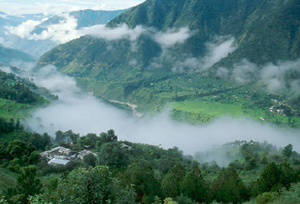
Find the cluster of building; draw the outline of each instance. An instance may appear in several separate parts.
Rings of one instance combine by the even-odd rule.
[[[47,151],[45,151],[40,153],[40,156],[47,159],[49,165],[65,165],[69,163],[71,161],[77,159],[81,159],[82,161],[84,157],[89,154],[94,154],[92,155],[97,156],[97,154],[91,151],[87,150],[83,150],[79,152],[73,151],[70,149],[63,147],[59,146]]]

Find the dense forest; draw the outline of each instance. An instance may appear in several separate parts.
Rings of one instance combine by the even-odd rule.
[[[81,136],[70,130],[65,132],[57,131],[54,139],[45,133],[43,135],[25,132],[18,122],[1,120],[1,127],[11,127],[1,132],[0,155],[1,159],[0,170],[1,179],[0,188],[1,203],[90,203],[143,203],[147,204],[170,203],[185,204],[208,203],[300,203],[299,193],[300,171],[300,155],[293,150],[293,145],[291,144],[279,149],[274,145],[252,141],[237,141],[229,143],[209,152],[198,152],[194,157],[186,155],[176,147],[165,149],[158,146],[134,143],[126,141],[119,141],[113,129],[98,135],[93,133]],[[74,152],[85,151],[90,152],[82,158],[71,159],[66,165],[55,165],[49,164],[47,158],[41,157],[40,153],[58,146]],[[208,155],[214,155],[218,152],[231,159],[228,165],[220,166],[214,161],[205,162],[200,159]],[[18,135],[17,139],[4,140],[9,132]]]

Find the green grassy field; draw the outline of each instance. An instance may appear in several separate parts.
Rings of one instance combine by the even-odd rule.
[[[161,111],[167,106],[172,110],[171,116],[175,119],[181,121],[186,121],[197,124],[209,122],[214,119],[219,117],[226,116],[237,118],[249,118],[264,122],[268,122],[283,126],[300,127],[299,108],[297,104],[292,104],[286,97],[267,93],[264,88],[264,84],[259,83],[246,85],[238,84],[225,80],[197,74],[183,76],[177,75],[166,77],[154,77],[145,81],[125,81],[111,82],[100,80],[92,80],[85,78],[78,79],[78,84],[85,92],[92,92],[96,96],[106,100],[116,100],[124,102],[128,102],[138,105],[137,111],[145,113],[153,113]],[[290,110],[294,110],[293,114],[287,115],[283,113],[278,114],[269,110],[273,105],[275,109]]]
[[[233,116],[240,116],[244,114],[241,106],[240,105],[230,104],[223,104],[218,102],[210,103],[212,102],[196,101],[184,101],[182,102],[175,102],[171,103],[172,108],[188,112],[196,113],[203,112],[203,113],[218,117],[219,116],[225,115],[227,114]]]
[[[206,117],[210,119],[217,118],[223,116],[227,116],[235,118],[249,118],[261,121],[265,121],[280,124],[287,124],[291,123],[292,126],[296,127],[300,127],[300,118],[296,116],[289,117],[281,115],[271,115],[269,110],[265,110],[260,108],[244,108],[241,103],[231,104],[210,101],[206,101],[190,100],[192,101],[173,102],[169,104],[172,108],[176,110],[181,111],[188,113],[192,116],[201,115]],[[196,122],[198,121],[193,121],[193,117],[188,118],[192,122]]]
[[[14,101],[3,99],[0,98],[0,117],[4,118],[5,119],[12,119],[10,118],[19,119],[24,118],[30,114],[30,109],[31,111],[34,107],[33,105],[23,104],[18,103]]]

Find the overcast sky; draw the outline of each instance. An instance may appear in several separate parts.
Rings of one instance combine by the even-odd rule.
[[[145,1],[143,0],[25,0],[27,1],[21,0],[0,0],[0,10],[6,13],[15,15],[26,14],[44,13],[47,14],[56,14],[68,11],[80,10],[84,9],[105,10],[114,10],[123,9],[135,6]]]

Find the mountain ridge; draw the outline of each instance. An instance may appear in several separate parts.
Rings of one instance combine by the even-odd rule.
[[[7,48],[3,46],[0,43],[0,63],[7,64],[8,64],[15,61],[32,62],[34,62],[35,61],[32,56],[31,56],[28,54],[21,51],[15,49]]]
[[[39,61],[40,65],[53,64],[57,66],[61,72],[74,76],[82,89],[88,92],[92,91],[98,97],[108,100],[128,101],[139,105],[140,110],[147,109],[161,109],[166,103],[190,100],[211,101],[218,100],[222,105],[230,101],[236,105],[246,107],[250,105],[260,107],[262,111],[250,111],[254,118],[270,118],[269,109],[275,99],[282,96],[267,92],[267,84],[258,77],[269,63],[275,65],[281,60],[285,61],[298,59],[300,55],[299,32],[300,28],[299,7],[300,3],[295,0],[252,1],[248,0],[240,1],[236,0],[224,1],[219,0],[205,1],[186,0],[178,1],[167,1],[149,0],[131,9],[112,20],[106,27],[111,32],[117,31],[128,32],[123,38],[114,40],[90,36],[85,36],[81,38],[59,46],[42,56]],[[300,76],[294,66],[293,71],[277,75],[283,83],[290,85],[289,79],[295,85]],[[295,99],[285,94],[282,99],[290,102],[282,102],[291,106],[293,110],[297,110],[298,104]],[[232,95],[238,98],[242,97],[241,102],[233,101],[223,93]],[[141,32],[134,40],[127,37],[131,34]],[[175,37],[181,36],[173,43],[163,42]],[[263,86],[260,94],[255,94],[259,86]],[[218,48],[222,55],[213,56]],[[243,82],[235,81],[241,74]],[[210,57],[211,62],[207,65],[204,61]],[[220,75],[220,68],[225,74]],[[237,75],[234,79],[230,75],[235,74]],[[240,112],[247,113],[248,109]],[[256,116],[263,113],[261,117]]]

